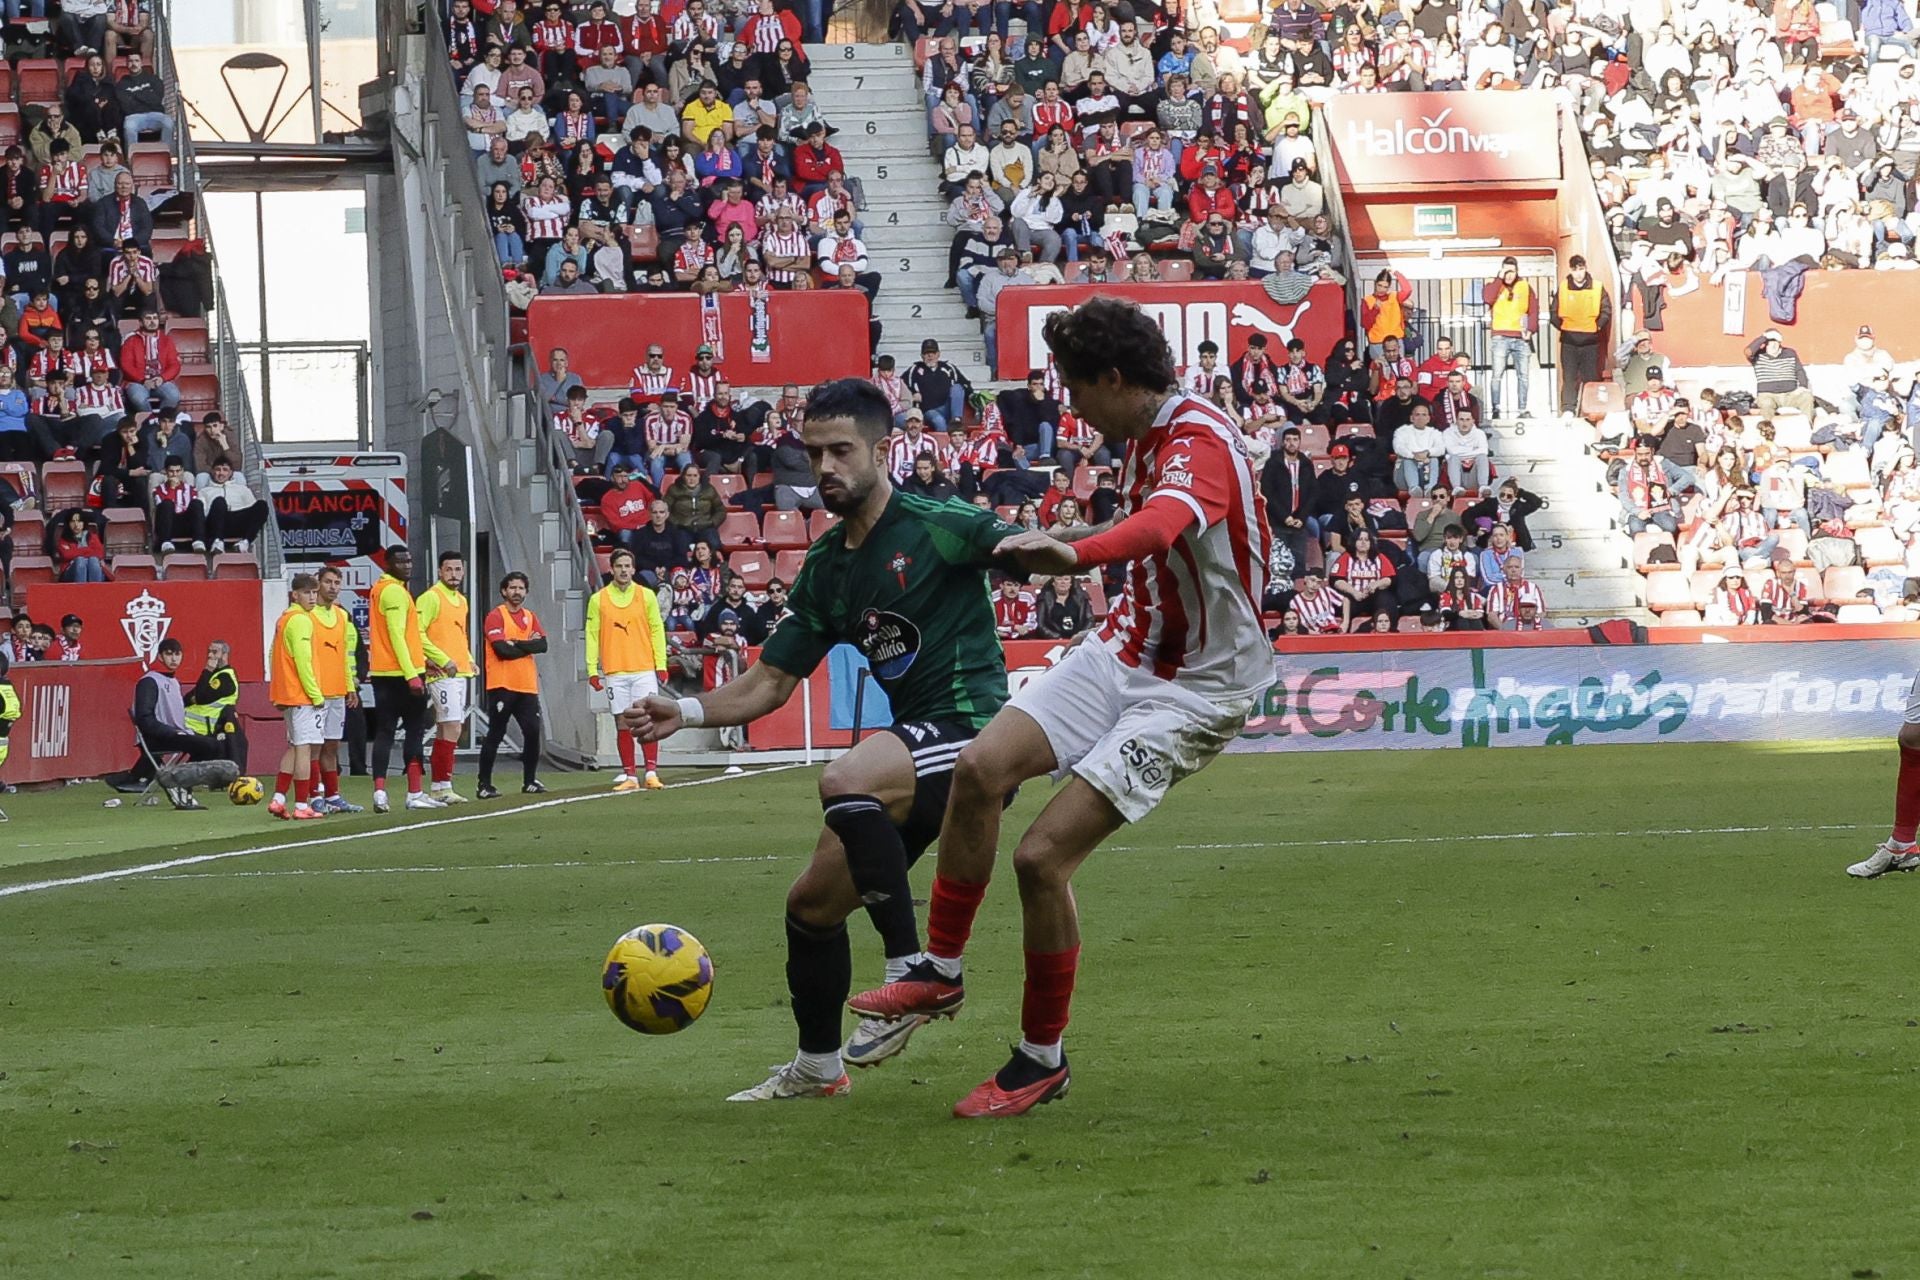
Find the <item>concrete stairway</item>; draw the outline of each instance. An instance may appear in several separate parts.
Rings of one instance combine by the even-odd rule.
[[[925,105],[907,45],[809,45],[813,86],[827,120],[840,131],[831,139],[844,155],[850,178],[860,178],[869,205],[861,216],[872,265],[883,277],[874,313],[883,326],[880,352],[893,355],[901,368],[919,358],[921,341],[929,337],[939,341],[944,355],[979,386],[988,380],[979,322],[967,319],[958,291],[943,288],[952,231],[941,221],[947,204],[938,194],[939,169],[928,148]]]
[[[1605,466],[1584,451],[1584,428],[1574,437],[1564,425],[1552,419],[1532,419],[1488,428],[1496,472],[1546,500],[1547,507],[1529,520],[1537,548],[1527,556],[1528,576],[1542,587],[1555,626],[1578,626],[1623,617],[1645,622],[1652,619],[1645,609],[1643,581],[1630,564],[1630,541],[1619,528],[1618,503],[1605,487]]]

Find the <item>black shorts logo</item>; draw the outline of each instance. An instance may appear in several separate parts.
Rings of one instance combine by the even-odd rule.
[[[921,644],[921,636],[918,627],[904,616],[888,611],[868,610],[863,616],[853,642],[867,660],[876,677],[882,680],[896,679],[904,675],[914,662]]]

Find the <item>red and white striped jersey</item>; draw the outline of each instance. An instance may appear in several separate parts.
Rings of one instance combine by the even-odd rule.
[[[1012,639],[1024,637],[1034,628],[1036,621],[1036,610],[1033,595],[1023,591],[1011,598],[997,592],[993,598],[997,632],[1002,639]]]
[[[763,234],[761,245],[763,258],[770,259],[774,257],[811,259],[812,255],[806,233],[797,229],[791,233],[783,234],[770,226]],[[801,273],[787,268],[768,268],[767,277],[776,283],[789,284]]]
[[[84,347],[69,352],[69,358],[76,371],[76,386],[80,380],[89,379],[96,368],[104,369],[111,375],[117,373],[117,368],[110,354],[103,349],[89,350]]]
[[[1271,553],[1271,535],[1244,436],[1215,405],[1184,393],[1166,399],[1150,429],[1127,452],[1120,479],[1120,516],[1130,515],[1151,502],[1178,502],[1196,517],[1165,553],[1127,565],[1123,590],[1100,629],[1099,640],[1123,663],[1212,697],[1252,698],[1273,684],[1273,661],[1259,618]]]
[[[571,206],[564,197],[544,202],[536,196],[522,198],[522,212],[527,222],[528,240],[558,240],[563,236],[571,211]]]
[[[1301,620],[1302,631],[1312,634],[1332,634],[1342,631],[1344,597],[1330,585],[1324,583],[1318,591],[1310,595],[1303,592],[1297,595],[1291,605]]]
[[[650,413],[643,424],[648,445],[671,445],[684,439],[690,439],[692,432],[692,419],[684,411],[676,408],[670,413]]]
[[[588,415],[576,420],[569,413],[563,412],[554,416],[554,428],[560,434],[568,438],[576,447],[587,448],[593,444],[601,430],[600,423]]]
[[[940,441],[931,434],[923,431],[917,436],[912,436],[904,432],[890,437],[888,448],[888,469],[896,482],[902,482],[912,474],[915,461],[921,453],[931,453],[938,457],[940,452]]]
[[[157,269],[153,260],[142,253],[137,258],[133,267],[129,269],[125,255],[115,255],[108,269],[107,284],[110,291],[130,282],[136,281],[142,284],[153,284],[157,278]]]
[[[1217,363],[1210,369],[1199,363],[1186,367],[1181,376],[1180,385],[1183,390],[1205,399],[1211,399],[1215,380],[1220,377],[1230,377],[1228,370],[1219,366]]]
[[[1493,584],[1486,594],[1486,605],[1488,613],[1501,620],[1515,617],[1520,604],[1533,604],[1542,616],[1547,611],[1542,594],[1534,583],[1524,580],[1517,584],[1502,580]]]
[[[667,388],[675,385],[675,374],[672,368],[663,365],[659,371],[651,371],[644,365],[634,367],[631,375],[630,392],[635,398],[648,397],[656,398]]]
[[[90,382],[74,390],[75,415],[104,415],[121,413],[124,407],[122,394],[119,388],[111,383],[101,384]]]
[[[717,385],[723,375],[718,369],[705,375],[691,369],[686,376],[687,385],[686,389],[692,398],[695,413],[702,411],[714,400],[717,390]]]
[[[1097,432],[1088,421],[1078,414],[1063,411],[1057,429],[1056,446],[1085,450],[1091,448],[1098,437]]]
[[[30,382],[43,385],[49,373],[56,367],[66,370],[77,381],[88,376],[82,362],[74,352],[63,351],[57,358],[50,350],[43,348],[35,354],[30,362],[28,372]]]
[[[1797,580],[1784,583],[1776,577],[1767,581],[1761,594],[1763,602],[1771,606],[1773,621],[1782,622],[1796,618],[1806,612],[1810,596],[1805,585]]]

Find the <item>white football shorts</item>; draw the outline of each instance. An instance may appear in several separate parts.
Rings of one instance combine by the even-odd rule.
[[[1071,773],[1083,779],[1111,801],[1126,821],[1136,822],[1147,815],[1176,783],[1206,766],[1241,730],[1258,700],[1250,697],[1217,703],[1191,689],[1127,666],[1091,637],[1074,648],[1058,665],[1034,677],[1008,703],[1035,720],[1046,736],[1056,758],[1056,781]]]
[[[658,678],[654,671],[630,673],[608,674],[603,676],[603,684],[609,700],[609,713],[616,715],[628,709],[643,698],[655,695],[659,691]]]
[[[346,698],[342,696],[326,698],[323,709],[323,724],[324,740],[328,742],[338,742],[344,740],[346,723]]]
[[[436,678],[427,682],[427,690],[433,709],[435,723],[439,724],[464,722],[467,718],[469,699],[469,678],[462,676]]]
[[[283,708],[283,714],[287,725],[288,743],[292,746],[322,746],[325,741],[325,706],[307,706]]]

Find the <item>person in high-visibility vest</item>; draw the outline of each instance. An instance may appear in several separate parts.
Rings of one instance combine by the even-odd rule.
[[[4,653],[0,653],[0,768],[4,767],[10,754],[8,741],[12,728],[22,714],[21,703],[17,692],[8,680],[9,661]],[[0,823],[8,820],[4,810],[0,810]]]
[[[290,603],[277,622],[269,656],[270,701],[284,713],[289,744],[282,758],[268,812],[278,819],[311,820],[322,816],[310,807],[310,773],[312,754],[324,741],[324,699],[315,672],[311,610],[317,601],[318,581],[312,574],[296,574],[290,582]],[[290,812],[286,803],[290,785],[296,802]]]
[[[446,804],[466,803],[468,799],[455,791],[452,784],[456,746],[468,715],[469,679],[475,673],[469,630],[470,603],[461,590],[465,574],[464,558],[459,551],[445,551],[438,557],[438,580],[415,600],[422,633],[429,701],[436,728],[430,765],[432,797]]]
[[[1611,329],[1612,301],[1598,279],[1590,273],[1585,256],[1576,254],[1568,259],[1568,270],[1551,299],[1550,322],[1560,335],[1560,407],[1563,417],[1571,421],[1580,411],[1581,391],[1587,383],[1599,381]]]
[[[526,574],[517,571],[508,573],[499,584],[502,603],[488,614],[483,625],[485,688],[489,722],[480,749],[477,799],[493,799],[501,794],[491,783],[496,756],[510,723],[517,725],[522,738],[523,794],[541,794],[547,790],[537,777],[541,732],[538,674],[534,655],[547,651],[547,639],[538,618],[524,605],[530,583]]]
[[[423,742],[430,710],[425,690],[426,659],[418,614],[408,583],[412,558],[406,546],[395,544],[385,552],[385,572],[371,590],[369,622],[369,682],[374,702],[370,723],[375,812],[389,812],[386,782],[396,729],[403,733],[403,757],[408,787],[407,809],[437,809],[445,806],[423,789]]]
[[[1529,408],[1529,382],[1533,359],[1532,342],[1539,325],[1539,301],[1529,281],[1520,277],[1518,259],[1510,255],[1502,260],[1498,277],[1482,287],[1483,301],[1488,309],[1488,324],[1492,339],[1492,364],[1489,400],[1494,419],[1525,417]],[[1516,398],[1510,402],[1505,399],[1505,370],[1509,365],[1515,370]],[[1512,408],[1513,412],[1505,413],[1502,408]]]
[[[589,598],[585,631],[587,671],[592,688],[608,692],[610,713],[616,717],[664,687],[668,674],[665,630],[655,592],[634,581],[635,563],[632,553],[624,548],[613,551],[610,562],[613,581]],[[643,784],[634,778],[635,740],[632,731],[617,727],[617,746],[623,770],[611,790],[618,793],[637,791]],[[658,747],[654,741],[644,744],[645,788],[653,791],[664,786],[657,775]]]
[[[347,608],[338,603],[345,579],[341,569],[329,565],[318,572],[318,598],[313,613],[316,674],[326,700],[324,742],[313,764],[314,808],[324,813],[359,813],[363,808],[348,802],[339,789],[339,749],[345,737],[348,710],[359,708],[357,665],[359,630]]]
[[[238,674],[231,665],[231,645],[218,639],[210,641],[202,670],[193,686],[185,695],[184,717],[187,732],[223,740],[226,745],[226,756],[244,769],[248,756],[247,741],[237,713],[240,685]]]

